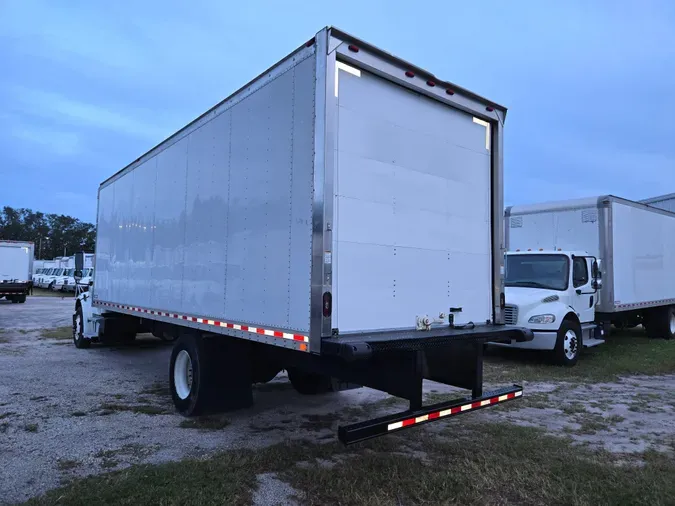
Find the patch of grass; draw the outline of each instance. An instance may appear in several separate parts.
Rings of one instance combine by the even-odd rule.
[[[614,333],[600,346],[584,349],[577,365],[573,367],[561,367],[552,365],[547,354],[536,350],[526,350],[499,348],[491,348],[487,354],[484,367],[485,381],[495,383],[531,381],[563,381],[588,384],[600,381],[615,381],[619,376],[642,375],[655,375],[673,373],[675,369],[675,347],[668,341],[660,339],[649,339],[641,328]]]
[[[34,433],[38,431],[38,425],[39,424],[35,423],[24,424],[24,429],[25,431]]]
[[[7,422],[2,422],[4,423],[0,423],[0,433],[4,434],[5,433],[6,433],[9,427],[9,423]]]
[[[318,414],[305,414],[301,416],[306,420],[300,424],[298,428],[305,430],[315,430],[317,431],[331,428],[339,419],[336,415],[331,413],[322,415]]]
[[[52,290],[38,288],[34,288],[31,297],[52,297],[71,298],[75,295],[71,292],[56,292]]]
[[[81,417],[86,416],[86,413],[82,411],[75,411],[71,413],[71,416],[76,417]]]
[[[230,425],[230,421],[225,419],[214,417],[201,417],[197,418],[185,419],[181,421],[179,425],[181,428],[192,429],[209,430],[213,431],[217,430],[221,430]]]
[[[170,397],[171,393],[168,385],[164,383],[156,382],[150,386],[141,390],[141,394],[149,395],[153,395],[163,397]]]
[[[606,430],[610,424],[605,418],[598,414],[586,413],[575,417],[575,422],[579,424],[580,428],[574,431],[575,434],[586,435],[594,434],[602,430]]]
[[[110,403],[103,403],[100,407],[101,412],[99,414],[111,412],[130,412],[149,415],[159,415],[168,413],[166,409],[161,407],[149,404],[131,404],[133,405]]]
[[[119,462],[113,459],[106,458],[101,462],[100,466],[105,469],[110,469],[116,467],[119,463]]]
[[[624,416],[618,415],[612,415],[604,419],[611,425],[615,425],[622,422],[626,420]]]
[[[505,424],[452,424],[438,433],[414,429],[347,448],[335,443],[288,442],[262,449],[224,452],[206,460],[188,460],[155,466],[141,465],[76,481],[28,502],[34,505],[61,503],[73,505],[148,504],[208,504],[249,505],[257,485],[256,475],[272,472],[303,494],[302,504],[314,505],[337,504],[348,506],[402,504],[545,504],[556,505],[579,504],[668,504],[675,495],[675,460],[669,455],[650,452],[641,455],[641,466],[636,466],[634,457],[626,457],[626,465],[616,466],[617,456],[603,451],[592,451],[574,446],[567,440],[550,436],[536,429]]]
[[[140,458],[148,455],[154,450],[150,447],[139,444],[133,443],[131,444],[126,444],[120,448],[107,450],[101,450],[94,455],[94,457],[104,459],[112,459],[123,456],[127,457]]]
[[[573,402],[565,405],[561,408],[564,413],[568,415],[572,415],[582,413],[586,413],[587,411],[586,407],[583,403],[577,402]]]
[[[43,329],[40,334],[39,339],[52,339],[61,340],[72,339],[73,332],[72,327],[67,326],[50,329]]]
[[[15,356],[20,356],[26,354],[26,349],[23,347],[19,348],[15,347],[10,348],[8,347],[0,347],[0,355]]]
[[[66,471],[71,470],[80,466],[81,462],[74,460],[64,459],[60,459],[57,463],[57,468],[61,471]]]

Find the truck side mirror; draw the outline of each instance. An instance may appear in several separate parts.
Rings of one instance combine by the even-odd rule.
[[[597,279],[598,279],[602,278],[602,274],[600,266],[600,261],[594,259],[592,263],[592,278]]]
[[[591,287],[596,291],[602,288],[602,280],[600,279],[593,279],[591,283]]]
[[[76,252],[74,256],[75,265],[74,276],[73,276],[75,280],[78,284],[81,279],[83,274],[84,264],[84,252]]]

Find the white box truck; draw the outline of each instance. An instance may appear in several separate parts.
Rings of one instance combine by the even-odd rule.
[[[0,299],[3,298],[14,303],[24,303],[32,287],[32,269],[34,246],[32,242],[28,242],[4,240],[0,240]]]
[[[663,195],[639,201],[642,203],[650,206],[658,208],[672,212],[675,212],[675,193],[671,193],[669,194]]]
[[[482,391],[482,351],[487,339],[532,339],[529,330],[503,325],[503,288],[499,271],[502,252],[502,130],[506,109],[338,30],[327,28],[254,80],[101,184],[99,191],[94,283],[91,290],[77,298],[73,322],[74,342],[79,349],[112,338],[133,339],[138,331],[176,340],[170,362],[170,387],[176,410],[185,415],[250,406],[253,383],[270,381],[283,369],[298,392],[310,395],[357,385],[378,389],[411,401],[409,411],[340,428],[339,439],[347,444],[520,397],[523,389],[517,385],[488,393]],[[422,406],[422,381],[426,379],[468,389],[472,394],[452,402]]]
[[[603,343],[612,325],[621,328],[643,325],[650,337],[672,339],[675,335],[675,214],[643,204],[612,196],[590,198],[507,208],[505,214],[506,243],[507,251],[505,263],[506,306],[505,317],[508,324],[528,326],[534,331],[534,339],[529,342],[511,344],[516,347],[553,350],[558,362],[565,365],[574,365],[583,346],[592,346]]]

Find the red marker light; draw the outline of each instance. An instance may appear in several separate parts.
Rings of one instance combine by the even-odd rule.
[[[307,41],[305,45],[306,47],[310,47],[315,43],[315,39],[313,38],[308,41]]]
[[[446,94],[450,95],[454,95],[456,93],[453,90],[449,89],[447,89],[446,92]]]
[[[359,48],[357,46],[353,45],[349,45],[348,48],[350,51],[355,52],[359,52]]]
[[[416,75],[411,71],[406,71],[405,74],[407,77],[412,78]]]
[[[431,87],[435,87],[436,85],[436,83],[430,80],[428,80],[426,84]]]
[[[493,110],[495,109],[489,106],[485,108],[487,109],[486,110],[489,112],[495,111]]]
[[[332,294],[329,292],[325,292],[323,295],[323,312],[322,310],[323,316],[327,318],[331,316],[332,312]]]

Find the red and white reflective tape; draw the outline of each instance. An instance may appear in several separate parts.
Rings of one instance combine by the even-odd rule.
[[[307,343],[309,342],[309,337],[302,335],[274,330],[265,329],[257,327],[203,318],[192,316],[153,310],[137,307],[97,301],[96,304],[104,306],[165,317],[213,326],[226,328],[261,335],[280,338]]]
[[[439,411],[389,424],[386,429],[389,431],[411,426],[415,424],[420,423],[474,409],[480,408],[516,398],[522,396],[523,392],[522,390],[494,397],[487,399],[473,402]]]

